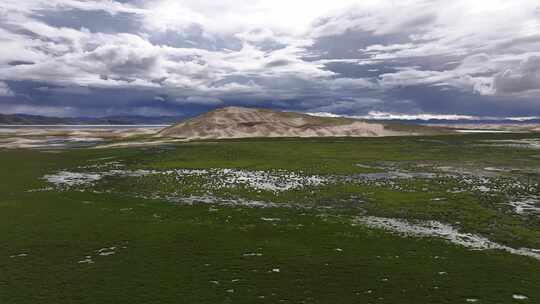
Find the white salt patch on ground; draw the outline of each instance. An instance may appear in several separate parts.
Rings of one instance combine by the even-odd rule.
[[[512,133],[512,131],[500,130],[483,130],[465,129],[459,129],[454,131],[461,133]]]
[[[93,264],[95,263],[94,259],[113,255],[120,251],[122,249],[127,249],[127,245],[126,247],[127,242],[124,242],[120,244],[115,246],[106,247],[96,250],[90,255],[85,256],[80,260],[76,263],[81,264]]]
[[[451,226],[437,221],[423,221],[414,223],[401,219],[376,217],[374,216],[366,216],[364,217],[358,217],[353,220],[354,223],[362,224],[371,228],[383,229],[389,231],[396,232],[407,236],[426,237],[438,237],[449,241],[452,243],[476,250],[488,250],[490,249],[503,250],[513,254],[527,256],[540,260],[540,254],[537,249],[521,248],[517,249],[493,242],[486,238],[479,235],[468,233],[463,233]]]
[[[38,149],[61,149],[85,146],[83,147],[95,146],[107,140],[127,138],[132,136],[141,135],[153,134],[160,130],[161,126],[131,126],[125,125],[119,126],[105,125],[101,126],[75,125],[34,125],[32,126],[3,126],[0,130],[0,148],[6,148],[17,149],[21,148]]]
[[[114,170],[110,170],[106,172],[102,173],[106,176],[119,176],[136,177],[140,177],[152,174],[157,174],[161,173],[159,171],[151,170],[141,170],[143,169],[135,170],[122,170],[116,169]]]
[[[58,187],[85,186],[93,185],[95,182],[100,180],[108,176],[117,176],[136,177],[140,177],[152,174],[158,174],[163,172],[151,170],[125,170],[116,169],[102,172],[84,172],[60,171],[54,174],[48,174],[42,178]]]
[[[102,248],[96,251],[97,254],[101,256],[107,256],[112,255],[116,253],[115,251],[117,247],[115,246],[110,246],[112,247],[108,247]]]
[[[540,200],[537,198],[527,198],[522,200],[509,202],[508,205],[510,205],[514,210],[517,214],[524,215],[534,214],[535,215],[540,215]]]
[[[443,197],[436,197],[429,200],[435,202],[445,201],[447,199]]]
[[[279,218],[270,218],[262,217],[261,220],[271,222],[281,221],[281,219]]]
[[[261,256],[264,254],[260,253],[244,253],[243,256],[246,257]]]
[[[519,294],[515,294],[511,297],[514,299],[519,300],[524,300],[528,299],[528,297],[524,295]]]
[[[77,262],[80,264],[92,264],[95,262],[93,261],[91,256],[86,256],[85,258]]]
[[[68,186],[85,185],[92,184],[97,181],[103,178],[103,176],[97,173],[82,173],[66,171],[61,171],[55,174],[47,175],[46,174],[43,178],[49,182],[54,184],[57,186]]]
[[[129,141],[121,142],[106,144],[99,145],[94,148],[100,149],[103,148],[116,148],[135,147],[154,146],[171,144],[175,143],[184,142],[188,140],[182,139],[172,139],[168,138],[166,139],[155,140],[141,141]]]
[[[25,257],[29,255],[26,253],[19,253],[21,254],[11,255],[10,258]]]
[[[40,138],[30,137],[14,137],[4,138],[0,139],[0,148],[15,149],[25,148],[32,149],[61,148],[65,148],[81,146],[86,146],[96,144],[104,141],[104,138],[92,137],[76,137],[54,136],[44,136]]]
[[[493,143],[491,144],[494,146],[501,146],[512,147],[521,148],[536,149],[540,149],[540,139],[527,139],[505,140],[485,140],[485,142]]]
[[[479,185],[481,186],[477,186],[473,187],[473,191],[474,190],[482,192],[488,192],[492,191],[492,189],[484,185]]]
[[[374,180],[397,179],[407,179],[420,178],[429,179],[436,178],[438,174],[427,172],[415,172],[393,171],[387,172],[365,173],[354,175],[357,177],[368,180]]]
[[[374,168],[378,168],[380,167],[375,167],[373,166],[360,163],[354,165],[360,168],[370,169]]]
[[[261,190],[275,192],[279,192],[298,189],[308,186],[318,186],[323,184],[327,181],[323,177],[317,176],[305,176],[297,173],[282,170],[274,171],[254,171],[231,169],[210,169],[207,171],[212,178],[212,185],[217,188],[230,187],[235,187],[241,185],[257,190]],[[187,170],[181,171],[176,170],[177,174],[191,175],[193,173]]]
[[[508,172],[512,170],[510,169],[503,168],[491,167],[486,167],[482,169],[486,171],[499,172]]]
[[[230,199],[219,198],[211,195],[201,196],[194,196],[184,197],[171,195],[167,196],[154,195],[150,196],[136,196],[145,199],[155,199],[164,200],[173,203],[189,205],[200,204],[207,204],[216,206],[235,207],[260,208],[282,208],[305,209],[314,209],[302,204],[280,203],[275,203],[264,201],[257,201],[240,198]]]
[[[179,179],[186,177],[199,177],[203,178],[203,186],[208,189],[218,190],[225,188],[232,188],[242,186],[256,190],[278,192],[299,189],[310,186],[319,186],[329,181],[323,177],[312,175],[303,175],[299,173],[281,170],[273,171],[254,171],[231,169],[181,169],[160,171],[156,170],[135,170],[113,169],[107,171],[86,173],[63,171],[44,176],[47,181],[58,186],[74,186],[91,185],[96,181],[108,176],[135,177],[141,177],[149,175],[172,175]]]

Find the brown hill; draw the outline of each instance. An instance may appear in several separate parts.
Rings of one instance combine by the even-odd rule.
[[[160,136],[193,139],[210,139],[233,138],[264,137],[365,137],[434,134],[441,133],[439,128],[372,122],[346,118],[317,117],[305,114],[290,112],[281,112],[263,109],[236,107],[224,107],[181,122],[166,128],[159,132]]]

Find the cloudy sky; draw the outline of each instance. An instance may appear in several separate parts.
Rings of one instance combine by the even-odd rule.
[[[540,116],[540,2],[536,0],[377,0],[336,0],[328,1],[294,0],[1,0],[0,5],[0,112],[65,116],[144,115],[149,116],[191,114],[226,105],[244,105],[307,112],[321,112],[352,115],[416,114],[494,116]]]

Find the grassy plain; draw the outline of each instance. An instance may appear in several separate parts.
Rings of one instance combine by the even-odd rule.
[[[496,143],[505,140],[540,140],[539,134],[476,134],[426,137],[305,139],[255,139],[193,142],[142,148],[43,150],[0,150],[0,303],[468,303],[540,303],[540,260],[497,250],[471,250],[437,238],[406,237],[387,231],[354,224],[354,217],[365,215],[412,220],[436,220],[514,248],[540,248],[540,219],[536,214],[517,214],[506,202],[517,197],[537,197],[540,177],[540,150]],[[176,178],[165,174],[138,176],[108,176],[91,185],[61,189],[53,187],[42,177],[60,171],[95,172],[95,167],[112,161],[121,163],[123,170],[163,170],[232,168],[247,171],[269,171],[282,170],[341,181],[277,192],[254,189],[246,186],[216,188],[210,192],[212,197],[229,200],[249,200],[273,203],[272,207],[264,208],[207,203],[184,204],[170,202],[170,194],[182,197],[210,195],[206,185],[197,177]],[[472,179],[489,179],[494,190],[484,193],[475,183],[464,185],[455,177],[388,179],[357,182],[355,177],[375,173],[437,171],[444,166],[472,173]]]

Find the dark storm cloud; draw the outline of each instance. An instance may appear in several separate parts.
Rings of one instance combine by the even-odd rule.
[[[266,67],[272,68],[273,67],[285,66],[290,64],[291,63],[287,60],[274,60],[276,61],[272,61],[266,64]]]
[[[535,91],[540,97],[540,56],[533,56],[522,62],[516,67],[507,69],[495,76],[495,87],[498,92],[513,93],[527,91]]]
[[[309,49],[314,54],[319,56],[309,59],[365,59],[370,57],[357,51],[360,49],[365,48],[371,45],[380,44],[387,44],[404,43],[410,40],[406,35],[399,34],[375,35],[371,32],[354,30],[346,30],[345,33],[317,38],[314,43]]]
[[[386,92],[388,100],[408,100],[408,106],[396,112],[407,113],[433,113],[437,114],[454,113],[467,113],[467,115],[488,116],[504,117],[505,116],[536,116],[540,115],[540,109],[536,100],[526,99],[516,100],[516,97],[504,96],[485,96],[478,94],[471,94],[449,87],[409,86],[405,87],[391,89]]]
[[[153,54],[141,54],[126,48],[120,48],[112,46],[113,47],[101,47],[84,55],[81,59],[90,63],[98,65],[100,64],[107,68],[107,72],[117,75],[131,76],[132,75],[146,75],[146,73],[157,65],[158,61],[157,55]]]
[[[25,95],[2,103],[5,108],[13,109],[13,112],[22,113],[22,111],[33,114],[40,114],[40,109],[44,108],[47,115],[66,116],[107,116],[122,115],[173,116],[183,114],[192,114],[196,112],[174,102],[164,100],[160,102],[156,100],[154,92],[148,90],[108,89],[93,89],[85,87],[75,86],[68,87],[56,86],[44,83],[21,81],[16,82],[9,82],[9,86],[16,92],[24,92]],[[196,108],[200,111],[209,108],[205,106]]]
[[[136,14],[130,13],[118,13],[113,15],[104,11],[90,11],[76,10],[75,9],[63,11],[49,10],[37,11],[35,16],[36,20],[42,21],[47,24],[54,27],[65,27],[79,30],[83,28],[92,32],[113,33],[136,33],[140,31],[142,26],[142,22],[141,17]]]
[[[31,65],[35,63],[31,61],[17,60],[15,60],[13,61],[8,62],[8,65],[12,66],[23,65]]]
[[[192,113],[223,105],[245,105],[303,111],[358,115],[370,112],[458,114],[509,116],[540,115],[540,28],[538,4],[533,0],[508,1],[494,0],[489,4],[469,1],[381,1],[372,3],[344,0],[324,2],[247,0],[228,0],[212,2],[189,0],[121,0],[113,1],[91,0],[5,0],[0,6],[0,113],[17,111],[64,115],[148,114],[152,115]]]
[[[149,41],[154,44],[180,48],[197,48],[211,51],[215,51],[227,49],[239,51],[242,46],[242,41],[233,36],[223,37],[219,37],[206,36],[202,28],[198,25],[194,24],[180,32],[169,30],[163,32],[149,33]]]

